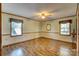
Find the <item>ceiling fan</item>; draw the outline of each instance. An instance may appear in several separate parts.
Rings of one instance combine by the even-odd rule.
[[[44,20],[48,19],[46,20],[52,19],[51,15],[52,17],[56,11],[57,12],[61,11],[61,8],[56,10],[50,11],[45,11],[39,12],[32,14],[35,15],[30,18],[33,19],[38,19],[41,20],[39,19]]]
[[[40,17],[41,19],[45,19],[49,16],[52,16],[53,14],[45,11],[44,12],[36,13],[36,16]]]

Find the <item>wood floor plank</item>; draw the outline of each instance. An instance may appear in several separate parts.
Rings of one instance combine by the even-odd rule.
[[[22,43],[18,43],[18,44],[10,45],[2,48],[2,54],[3,56],[73,56],[74,55],[75,56],[76,55],[76,48],[74,46],[76,45],[72,43],[62,42],[62,41],[57,41],[57,40],[49,39],[49,38],[40,37],[41,38],[33,39],[33,40],[26,41]],[[74,48],[73,48],[74,47]]]

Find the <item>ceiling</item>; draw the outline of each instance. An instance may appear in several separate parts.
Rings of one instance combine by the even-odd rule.
[[[56,19],[62,17],[70,16],[75,15],[76,15],[76,11],[77,5],[76,3],[3,3],[2,6],[2,12],[4,12],[18,15],[26,17],[31,19],[28,20],[32,19],[33,20],[44,21]],[[36,15],[34,14],[42,12],[45,11],[49,13],[52,13],[52,15],[47,17],[46,19],[42,19]]]

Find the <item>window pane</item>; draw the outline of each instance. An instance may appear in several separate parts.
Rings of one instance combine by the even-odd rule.
[[[65,28],[65,24],[61,24],[61,28]]]
[[[69,28],[70,24],[71,23],[62,23],[61,26],[61,34],[65,35],[69,35],[70,33],[69,34],[70,30],[70,26]]]
[[[12,22],[12,36],[19,35],[23,34],[21,32],[21,27],[22,23],[18,22],[19,23],[15,22]]]
[[[66,23],[66,28],[69,28],[70,23]]]
[[[67,28],[64,30],[69,32],[69,28]]]
[[[63,29],[61,29],[61,31],[66,31]]]

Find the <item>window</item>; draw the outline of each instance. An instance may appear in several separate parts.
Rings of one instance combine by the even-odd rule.
[[[11,29],[11,34],[10,32],[11,36],[17,36],[22,35],[22,27],[23,21],[22,20],[18,20],[16,19],[10,18],[10,22],[11,26],[10,25]]]
[[[66,20],[68,21],[60,21],[60,34],[63,35],[70,35],[71,31],[71,20]]]

